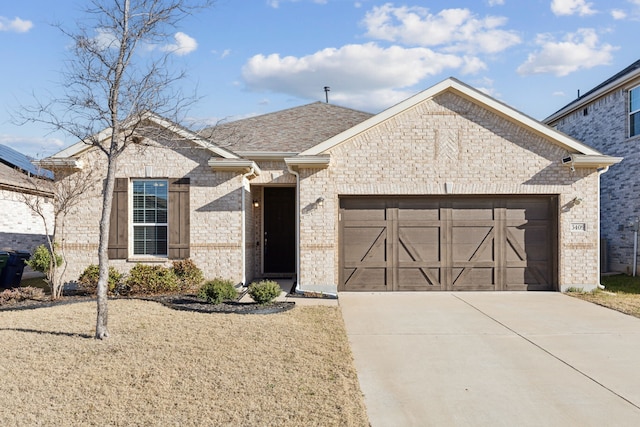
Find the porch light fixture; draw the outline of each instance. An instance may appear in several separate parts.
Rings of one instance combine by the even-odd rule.
[[[316,201],[316,205],[321,206],[323,206],[324,200],[324,198],[323,197],[319,197]]]
[[[256,208],[258,208],[260,205],[258,200],[253,200],[253,206]]]

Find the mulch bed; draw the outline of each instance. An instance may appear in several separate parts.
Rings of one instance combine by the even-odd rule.
[[[191,311],[203,313],[257,314],[270,314],[283,312],[291,309],[295,306],[295,302],[276,301],[269,304],[262,305],[251,302],[240,302],[234,301],[224,302],[220,304],[211,304],[204,301],[191,294],[182,294],[180,295],[165,295],[138,297],[110,297],[109,300],[124,299],[139,299],[158,302],[168,307],[176,310]],[[24,310],[41,308],[80,302],[84,302],[95,301],[95,297],[79,295],[66,295],[62,299],[54,301],[30,299],[9,303],[4,305],[0,305],[0,311],[15,310]]]

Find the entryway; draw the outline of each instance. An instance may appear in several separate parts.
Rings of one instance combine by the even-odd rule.
[[[295,235],[295,187],[263,187],[263,224],[262,237],[263,259],[263,272],[265,277],[293,277],[295,273],[296,246]]]

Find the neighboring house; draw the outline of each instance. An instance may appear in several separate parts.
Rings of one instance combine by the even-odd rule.
[[[549,125],[607,154],[624,158],[622,163],[602,176],[600,201],[601,217],[601,236],[603,240],[603,269],[631,273],[634,267],[634,241],[640,215],[640,204],[637,199],[640,189],[640,179],[637,175],[637,171],[640,166],[640,151],[637,146],[640,141],[640,60],[636,62],[595,87],[544,120]]]
[[[46,233],[43,219],[27,206],[24,198],[38,198],[45,202],[45,214],[49,227],[49,232],[53,232],[53,195],[51,184],[52,174],[48,171],[41,170],[34,166],[26,156],[4,145],[0,145],[0,250],[17,250],[33,252],[36,247],[41,244],[46,244]]]
[[[138,262],[164,262],[190,256],[209,278],[223,277],[245,284],[260,277],[296,277],[298,291],[334,293],[343,291],[464,290],[563,290],[570,287],[594,288],[599,282],[598,194],[600,169],[619,162],[522,114],[455,79],[448,79],[375,116],[331,105],[317,103],[222,125],[197,135],[149,113],[147,126],[163,129],[164,137],[138,136],[145,144],[131,147],[119,158],[112,220],[109,254],[115,267],[124,272]],[[63,248],[75,264],[68,267],[66,281],[75,280],[86,265],[97,262],[99,195],[98,189],[68,217]],[[46,160],[74,171],[89,167],[101,155],[81,142]],[[570,155],[574,160],[573,169],[562,160]]]

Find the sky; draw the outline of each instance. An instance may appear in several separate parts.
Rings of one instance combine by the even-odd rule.
[[[326,100],[325,85],[330,103],[375,114],[452,76],[540,121],[576,98],[640,58],[637,41],[640,18],[640,0],[421,0],[389,1],[367,0],[216,0],[212,7],[182,20],[174,35],[161,49],[171,49],[173,65],[186,71],[186,78],[178,83],[186,93],[196,93],[199,99],[185,114],[188,126],[199,127],[239,119]],[[1,0],[0,11],[0,142],[36,159],[50,155],[76,142],[73,138],[38,124],[18,124],[15,118],[22,107],[45,101],[59,93],[63,80],[61,72],[70,58],[69,41],[57,25],[72,31],[88,1],[72,0]]]

